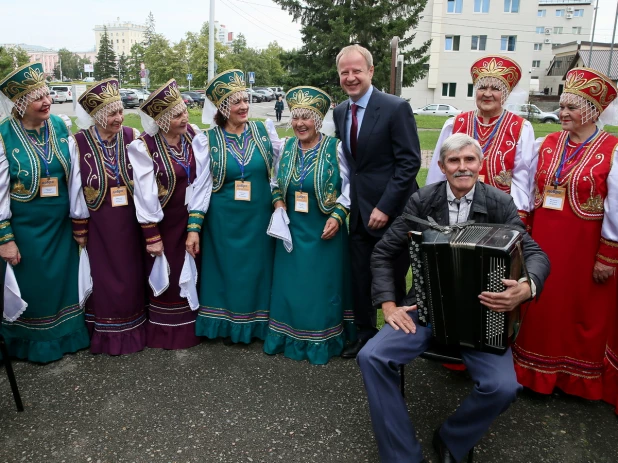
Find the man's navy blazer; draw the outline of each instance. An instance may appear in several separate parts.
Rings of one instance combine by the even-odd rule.
[[[398,97],[381,92],[374,88],[364,113],[357,141],[357,157],[353,158],[347,147],[349,143],[346,122],[349,106],[349,99],[335,107],[333,117],[337,136],[341,141],[350,169],[351,192],[350,229],[354,232],[360,221],[369,234],[379,238],[388,228],[393,220],[400,215],[408,199],[418,188],[416,177],[421,165],[420,147],[415,120],[409,103]],[[370,230],[367,225],[371,214],[375,207],[389,216],[389,223],[380,230]]]

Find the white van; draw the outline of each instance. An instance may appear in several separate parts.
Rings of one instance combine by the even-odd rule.
[[[67,85],[51,85],[49,86],[50,90],[56,91],[57,93],[65,96],[66,97],[66,101],[73,101],[73,97],[71,89],[71,86]]]

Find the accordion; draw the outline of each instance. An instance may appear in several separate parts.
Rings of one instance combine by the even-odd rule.
[[[430,327],[438,343],[448,346],[465,346],[481,351],[502,354],[508,349],[512,332],[519,319],[519,309],[506,313],[495,312],[480,303],[478,297],[482,291],[501,292],[505,289],[501,279],[519,279],[523,268],[522,233],[503,225],[483,224],[474,224],[459,228],[442,227],[430,228],[422,232],[408,232],[410,257],[420,325]]]

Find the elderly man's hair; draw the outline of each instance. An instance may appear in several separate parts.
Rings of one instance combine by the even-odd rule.
[[[349,54],[353,52],[358,52],[364,57],[369,70],[373,65],[373,58],[371,52],[362,46],[357,44],[353,44],[345,47],[340,51],[336,58],[336,62],[337,70],[339,65],[340,59],[344,56]]]
[[[440,161],[443,165],[447,154],[453,152],[458,153],[465,148],[472,145],[480,161],[483,161],[483,153],[479,142],[465,133],[457,133],[448,137],[443,143],[440,150]]]

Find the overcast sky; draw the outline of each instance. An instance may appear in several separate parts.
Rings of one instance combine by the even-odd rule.
[[[0,43],[23,43],[56,49],[67,48],[73,51],[86,51],[94,48],[94,26],[118,20],[143,24],[151,10],[156,20],[156,30],[173,42],[179,41],[187,31],[197,32],[209,17],[209,0],[184,0],[179,2],[156,0],[141,2],[122,0],[69,0],[51,3],[47,0],[0,0],[1,9],[0,24]],[[215,19],[228,27],[235,35],[242,32],[246,37],[250,47],[264,48],[274,40],[287,49],[301,47],[300,24],[292,22],[291,17],[271,0],[216,0]],[[599,0],[599,12],[596,28],[595,41],[609,42],[615,17],[617,0]]]

